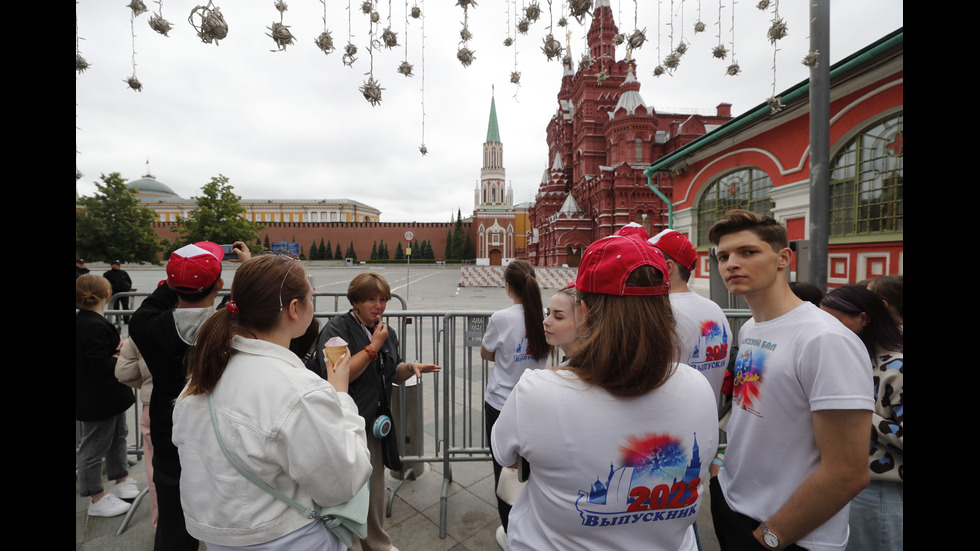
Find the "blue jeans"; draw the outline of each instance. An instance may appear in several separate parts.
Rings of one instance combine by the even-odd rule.
[[[105,458],[108,480],[116,480],[128,477],[127,450],[127,442],[128,430],[125,410],[116,415],[104,420],[83,422],[82,436],[78,452],[78,480],[80,495],[84,497],[96,495],[103,491],[102,476],[102,462]]]
[[[874,551],[901,551],[903,547],[903,483],[878,480],[872,480],[869,486],[857,495],[850,504],[849,521],[850,531],[847,550]]]

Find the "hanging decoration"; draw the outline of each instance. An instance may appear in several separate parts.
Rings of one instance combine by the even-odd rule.
[[[331,34],[327,28],[327,8],[325,0],[320,0],[321,4],[323,4],[324,11],[322,19],[323,21],[323,32],[313,41],[316,45],[325,55],[329,55],[335,48]]]
[[[697,19],[694,25],[694,33],[700,33],[706,31],[706,26],[703,22],[701,18],[701,0],[698,0],[697,15]]]
[[[462,7],[464,12],[463,28],[460,33],[461,39],[461,45],[457,52],[457,58],[464,67],[468,67],[475,59],[475,51],[468,49],[468,42],[473,36],[468,29],[468,10],[470,6],[476,7],[476,0],[457,0],[457,5]]]
[[[772,95],[767,101],[772,113],[776,113],[785,107],[781,102],[781,98],[776,96],[776,74],[777,66],[776,57],[779,49],[775,42],[783,38],[787,35],[787,26],[784,20],[779,15],[779,1],[775,0],[773,21],[767,35],[773,46],[773,63],[772,70],[773,74],[772,83]],[[768,4],[768,0],[764,0]]]
[[[425,69],[424,57],[425,49],[425,17],[421,10],[418,11],[421,17],[421,56],[421,75],[420,79],[421,83],[420,87],[421,105],[421,141],[419,147],[419,151],[423,157],[427,155],[428,151],[425,141],[425,95],[424,97]],[[422,0],[423,4],[424,7],[424,0]]]
[[[661,56],[661,51],[660,47],[661,41],[661,26],[662,0],[658,0],[657,17],[657,51],[656,55],[659,60]],[[661,76],[667,72],[667,68],[661,63],[655,67],[652,73],[655,77]]]
[[[718,15],[718,32],[717,36],[718,40],[718,44],[712,49],[712,54],[715,58],[724,59],[728,53],[727,47],[722,43],[721,26],[721,20],[722,4],[719,0]]]
[[[169,32],[172,28],[172,24],[162,17],[162,0],[157,0],[155,2],[158,6],[158,12],[151,15],[148,24],[154,31],[166,37],[167,37]]]
[[[76,71],[80,74],[82,73],[91,66],[80,53],[79,42],[81,40],[78,35],[78,27],[77,12],[76,15]]]
[[[413,65],[408,62],[408,36],[409,38],[408,29],[408,0],[405,0],[405,30],[404,59],[397,69],[399,73],[407,77],[412,77]]]
[[[552,0],[548,0],[549,8],[549,20],[548,33],[543,39],[543,44],[542,51],[549,61],[555,59],[561,59],[563,50],[561,43],[556,39],[552,33],[553,25],[552,4]],[[532,3],[532,5],[525,9],[525,15],[528,16],[528,11],[531,6],[537,7],[537,3]],[[534,21],[540,16],[540,8],[537,8],[538,11]]]
[[[272,34],[266,34],[273,39],[277,46],[278,51],[285,51],[286,46],[293,44],[294,38],[288,27],[284,25],[283,20],[284,13],[288,8],[287,4],[282,0],[277,0],[273,3],[275,8],[280,14],[280,22],[273,22],[271,27],[267,27]],[[277,50],[271,50],[274,52]]]
[[[415,19],[419,19],[420,18],[422,13],[420,8],[417,6],[413,6],[411,9],[411,17]]]
[[[726,74],[730,76],[737,76],[740,72],[740,68],[735,58],[735,17],[734,0],[731,9],[732,14],[731,33],[731,50],[732,63],[726,68]],[[720,24],[721,4],[719,1],[719,28]]]
[[[213,42],[218,46],[218,41],[225,38],[229,32],[229,28],[222,15],[219,8],[213,6],[213,2],[209,0],[208,6],[197,6],[191,10],[188,21],[195,30],[204,43],[209,44]],[[200,19],[200,23],[195,23],[194,18],[196,14]]]
[[[580,24],[584,24],[584,17],[591,11],[592,5],[592,0],[569,0],[568,6],[570,15],[576,18]]]
[[[147,11],[144,5],[138,0],[133,0],[128,7],[131,7],[131,28],[132,50],[132,55],[133,75],[124,80],[131,89],[141,93],[142,85],[136,76],[135,45],[135,18],[142,13]]]
[[[391,0],[389,0],[388,9],[388,15],[387,19],[388,25],[384,30],[382,34],[382,40],[386,48],[391,49],[398,46],[397,37],[397,33],[391,30],[391,15],[392,11],[391,6]]]
[[[531,0],[531,3],[524,8],[525,17],[529,23],[534,23],[540,18],[541,12],[540,6],[538,5],[537,0]],[[550,6],[550,0],[549,3]]]
[[[342,61],[345,66],[352,67],[357,58],[356,59],[357,48],[353,43],[352,39],[353,39],[351,19],[351,5],[350,0],[348,0],[348,6],[347,10],[348,14],[348,42],[344,49],[344,53],[342,57]],[[369,1],[364,3],[369,4]]]
[[[373,75],[373,53],[376,46],[375,31],[375,24],[379,23],[380,17],[374,9],[373,1],[362,4],[362,9],[370,13],[369,18],[369,34],[368,48],[370,64],[369,67],[369,72],[365,73],[369,77],[359,89],[363,96],[373,107],[380,103],[382,99],[382,91],[385,89],[380,87],[380,83],[376,81]]]
[[[815,50],[807,53],[801,62],[804,65],[810,68],[814,68],[818,66],[819,62],[819,51]]]

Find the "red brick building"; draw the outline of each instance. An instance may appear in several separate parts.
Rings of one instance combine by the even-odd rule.
[[[659,113],[645,103],[640,94],[640,84],[635,77],[637,62],[633,60],[616,60],[614,39],[618,31],[608,1],[598,1],[587,37],[591,62],[584,62],[574,71],[572,61],[566,66],[558,96],[558,110],[547,126],[549,158],[534,204],[529,210],[531,228],[527,236],[527,258],[537,266],[576,266],[585,247],[631,221],[644,225],[652,235],[667,226],[667,206],[648,186],[644,171],[655,161],[731,119],[731,106],[722,102],[714,115]],[[671,190],[670,178],[662,178],[660,189],[669,195]]]

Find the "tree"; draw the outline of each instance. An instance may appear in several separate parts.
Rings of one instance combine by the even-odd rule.
[[[266,234],[265,237],[264,242],[264,246],[265,250],[269,250],[271,249],[271,245],[270,240],[268,234]]]
[[[344,259],[340,244],[338,241],[334,255],[334,259],[340,260]]]
[[[370,260],[377,260],[378,258],[378,244],[376,240],[375,239],[372,246],[372,250],[370,254]]]
[[[352,242],[350,242],[347,252],[345,259],[346,258],[350,258],[354,260],[355,262],[357,259],[356,252],[355,250]]]
[[[465,239],[463,247],[462,256],[464,260],[471,260],[475,258],[475,253],[471,237],[469,233],[467,233]]]
[[[185,244],[200,241],[208,241],[224,244],[229,244],[240,240],[247,243],[253,240],[260,243],[258,233],[263,227],[242,217],[243,209],[240,204],[240,196],[235,195],[227,177],[219,175],[202,187],[202,195],[196,198],[197,207],[187,218],[177,217],[177,230]]]
[[[156,214],[150,209],[141,205],[133,190],[128,187],[118,172],[101,175],[102,183],[96,183],[97,193],[91,197],[81,197],[77,201],[82,208],[76,211],[76,252],[82,257],[109,261],[118,259],[128,263],[159,263],[158,253],[165,247],[165,242],[161,240],[151,226],[156,220]]]
[[[315,237],[309,249],[309,260],[320,260],[319,251],[318,246],[317,248]]]
[[[388,250],[388,246],[386,244],[383,239],[379,241],[378,254],[378,258],[384,260],[390,260],[390,255]]]
[[[405,256],[399,240],[396,246],[396,249],[394,255],[394,259],[397,260],[404,260]]]
[[[321,236],[321,241],[319,247],[319,254],[322,259],[329,260],[333,260],[333,251],[329,240],[325,246],[323,240]]]

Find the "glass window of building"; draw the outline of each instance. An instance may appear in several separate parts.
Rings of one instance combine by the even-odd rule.
[[[770,216],[772,208],[771,192],[772,184],[770,177],[761,169],[754,167],[737,168],[723,175],[708,185],[698,204],[698,245],[709,245],[708,234],[710,227],[728,211],[734,209],[742,209]]]

